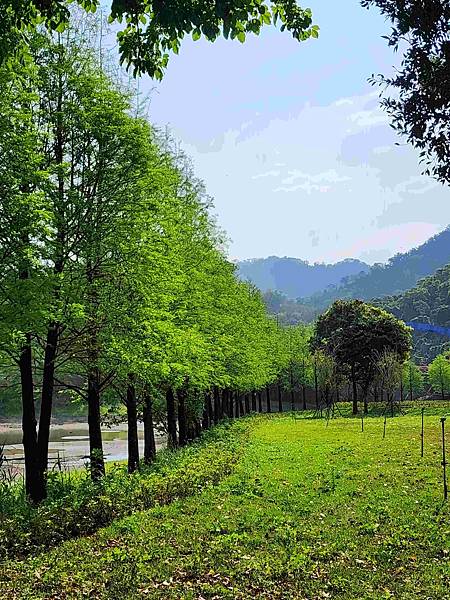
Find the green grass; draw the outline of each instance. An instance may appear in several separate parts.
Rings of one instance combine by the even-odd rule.
[[[366,419],[363,434],[359,419],[337,418],[326,424],[326,420],[288,416],[256,417],[243,453],[235,469],[219,483],[195,495],[121,519],[90,537],[69,541],[44,554],[22,561],[5,563],[0,572],[0,589],[4,589],[2,598],[57,599],[77,598],[104,599],[160,598],[165,599],[241,599],[246,598],[320,600],[326,598],[360,600],[392,598],[406,600],[450,600],[450,506],[443,503],[439,416],[446,409],[428,408],[425,419],[425,457],[420,458],[420,414],[411,414],[387,420],[386,438],[382,440],[383,422],[381,417]]]

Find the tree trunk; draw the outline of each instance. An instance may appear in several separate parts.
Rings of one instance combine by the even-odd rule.
[[[412,403],[413,399],[413,395],[412,376],[412,366],[410,363],[409,368],[409,394],[410,400]]]
[[[244,416],[245,414],[245,407],[242,393],[239,398],[239,408],[240,416]]]
[[[294,390],[293,375],[292,362],[290,365],[290,389],[291,407],[291,411],[295,411],[295,395]]]
[[[252,394],[248,393],[246,394],[245,395],[245,412],[247,415],[250,411],[250,406],[251,402],[250,395]]]
[[[302,384],[302,406],[303,410],[306,410],[307,408],[306,395],[306,388],[305,384]]]
[[[258,409],[259,413],[261,413],[263,412],[262,403],[262,395],[261,391],[258,390],[257,394],[258,396]]]
[[[218,386],[214,386],[214,424],[218,423],[220,419],[220,394]]]
[[[101,428],[100,403],[100,377],[97,367],[92,367],[88,374],[88,422],[90,450],[90,460],[91,476],[93,480],[99,480],[105,473]]]
[[[176,420],[175,399],[173,391],[171,387],[169,386],[166,391],[166,402],[167,418],[168,440],[168,447],[173,449],[177,447],[177,425]]]
[[[278,399],[278,408],[280,413],[283,412],[282,395],[282,391],[280,382],[279,381],[277,385]]]
[[[272,412],[271,407],[270,386],[266,386],[266,396],[267,408],[267,412],[270,413]]]
[[[144,391],[143,417],[144,433],[144,463],[148,465],[152,463],[156,455],[156,445],[154,432],[153,411],[153,400],[147,388]]]
[[[212,393],[210,390],[208,393],[207,391],[207,396],[206,400],[207,404],[208,417],[209,427],[213,426],[214,421],[214,417],[212,399]]]
[[[358,406],[357,389],[357,385],[354,367],[352,367],[351,370],[351,377],[353,396],[353,402],[352,411],[353,415],[359,414],[358,413]]]
[[[316,410],[320,409],[319,408],[319,398],[318,387],[318,383],[317,366],[315,362],[314,367],[314,375],[315,395],[315,400]]]
[[[252,412],[256,412],[257,405],[256,396],[256,392],[253,390],[252,389],[251,396],[251,404]]]
[[[179,389],[177,393],[178,403],[178,424],[179,446],[185,446],[187,442],[187,424],[186,405],[186,401],[187,391],[184,387]]]
[[[129,374],[128,381],[126,398],[127,420],[128,448],[128,473],[133,473],[139,468],[139,449],[138,440],[137,417],[137,402],[133,376]]]
[[[40,470],[38,464],[38,455],[37,440],[36,421],[34,401],[34,392],[32,366],[32,359],[31,338],[30,334],[26,334],[24,343],[21,350],[19,361],[21,384],[22,410],[22,427],[25,465],[25,483],[26,495],[33,503],[37,503],[45,498],[45,481],[41,476]]]
[[[42,478],[44,478],[48,467],[48,451],[53,399],[54,387],[54,378],[55,364],[59,332],[59,326],[56,322],[52,322],[48,327],[44,357],[40,416],[39,420],[38,441],[38,460]]]

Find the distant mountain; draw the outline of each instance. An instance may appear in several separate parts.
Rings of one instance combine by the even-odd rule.
[[[370,267],[366,264],[358,260],[349,259],[333,264],[316,263],[312,264],[299,259],[286,257],[282,258],[273,256],[266,258],[248,260],[237,263],[239,277],[244,280],[249,280],[263,292],[274,290],[282,293],[289,298],[293,299],[303,296],[309,296],[317,292],[324,290],[331,285],[338,285],[343,278],[357,275],[368,271]]]
[[[400,293],[414,287],[419,280],[434,273],[438,269],[450,263],[450,226],[445,230],[431,238],[422,245],[404,254],[397,254],[385,264],[377,264],[373,266],[365,273],[355,276],[350,276],[338,286],[332,286],[323,292],[312,295],[301,301],[313,307],[317,310],[325,310],[335,299],[352,298],[367,300]]]
[[[399,295],[391,296],[374,301],[377,305],[381,306],[406,322],[418,324],[423,330],[428,326],[439,326],[446,329],[450,329],[450,263],[443,268],[439,269],[436,273],[419,281],[414,288]],[[450,348],[450,338],[445,335],[430,332],[415,331],[413,335],[414,339],[414,353],[417,359],[423,362],[429,362],[438,354]]]

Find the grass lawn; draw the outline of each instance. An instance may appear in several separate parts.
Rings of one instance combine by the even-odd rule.
[[[38,556],[0,566],[0,597],[4,600],[15,598],[76,599],[114,599],[149,598],[174,599],[227,599],[254,598],[315,599],[334,598],[354,600],[392,598],[409,600],[450,599],[450,508],[442,500],[442,478],[439,410],[428,408],[425,419],[425,457],[420,456],[420,414],[411,414],[387,420],[386,438],[382,440],[383,420],[379,417],[365,419],[363,434],[359,419],[339,418],[328,421],[309,418],[309,414],[255,417],[245,452],[231,475],[197,495],[127,517],[89,537],[73,540]],[[450,419],[448,445],[450,451]]]

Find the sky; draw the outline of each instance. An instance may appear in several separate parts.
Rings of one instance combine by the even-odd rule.
[[[416,152],[390,129],[387,115],[379,108],[378,93],[367,81],[372,73],[389,73],[398,60],[381,37],[389,32],[389,24],[374,10],[364,10],[357,0],[309,0],[307,4],[313,11],[314,20],[321,28],[319,39],[300,43],[273,27],[266,28],[259,37],[249,36],[245,44],[220,39],[215,42],[184,40],[179,55],[171,57],[164,79],[160,84],[143,77],[139,84],[141,92],[150,97],[149,118],[160,127],[168,127],[192,161],[195,172],[205,183],[207,191],[213,198],[218,222],[230,238],[228,253],[233,260],[275,255],[296,257],[314,262],[332,262],[351,257],[373,264],[418,245],[450,223],[450,189],[421,174]]]

